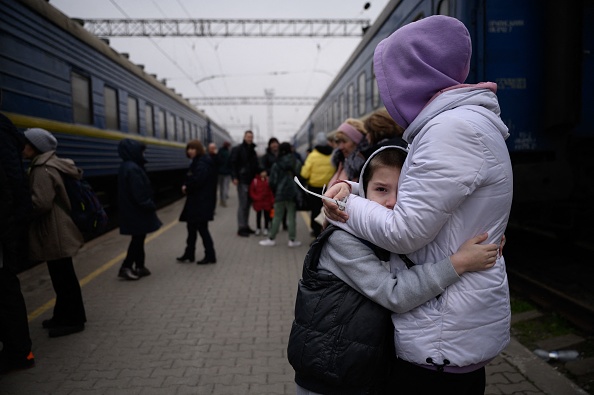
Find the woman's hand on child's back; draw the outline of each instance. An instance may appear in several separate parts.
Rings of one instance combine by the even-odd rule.
[[[487,240],[488,234],[484,233],[466,241],[450,259],[456,272],[460,275],[466,272],[473,271],[481,271],[493,267],[499,254],[499,245],[495,244],[479,244]]]

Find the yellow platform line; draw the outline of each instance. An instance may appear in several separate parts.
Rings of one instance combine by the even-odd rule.
[[[107,262],[91,273],[89,274],[79,281],[80,286],[83,287],[102,273],[114,266],[117,263],[122,261],[126,255],[126,250]],[[53,298],[29,314],[28,319],[29,322],[35,319],[50,309],[54,307],[56,299]],[[153,233],[145,239],[145,244],[150,242],[170,229],[178,223],[178,220],[174,220],[165,226],[160,228],[159,230]]]

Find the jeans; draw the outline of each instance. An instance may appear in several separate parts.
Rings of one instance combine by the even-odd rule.
[[[220,202],[224,203],[228,200],[229,196],[229,187],[231,180],[231,175],[227,175],[219,174],[218,176],[218,180],[219,198]]]
[[[249,196],[249,184],[238,183],[237,187],[238,199],[239,202],[237,214],[238,229],[240,230],[248,228],[249,222],[249,218],[250,206],[251,200]]]

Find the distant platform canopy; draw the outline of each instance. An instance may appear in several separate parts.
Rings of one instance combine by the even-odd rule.
[[[103,37],[241,37],[362,37],[370,24],[370,19],[273,19],[269,20],[259,19],[111,19],[79,19],[85,29],[96,36]]]

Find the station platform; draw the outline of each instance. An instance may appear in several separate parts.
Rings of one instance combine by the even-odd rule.
[[[131,394],[199,394],[234,395],[295,394],[293,370],[287,360],[286,346],[292,322],[297,283],[301,275],[302,263],[311,239],[306,221],[298,213],[298,239],[304,243],[298,248],[287,248],[287,232],[279,232],[275,248],[257,245],[262,236],[237,237],[236,217],[237,199],[232,187],[228,208],[217,206],[215,219],[209,226],[215,243],[218,264],[176,263],[175,257],[181,255],[185,247],[186,225],[177,221],[183,205],[181,200],[158,211],[164,226],[146,239],[146,265],[153,274],[138,281],[118,280],[117,273],[128,247],[129,237],[120,235],[117,229],[86,244],[74,259],[83,294],[88,321],[83,332],[59,338],[50,338],[41,326],[42,319],[51,318],[54,294],[45,263],[20,274],[20,278],[29,313],[29,321],[36,363],[34,368],[0,376],[0,395]],[[586,394],[574,384],[526,349],[514,339],[506,350],[488,365],[486,394],[544,394],[557,395]],[[199,238],[196,258],[202,259],[201,242]],[[251,212],[250,222],[254,228],[255,216]]]

